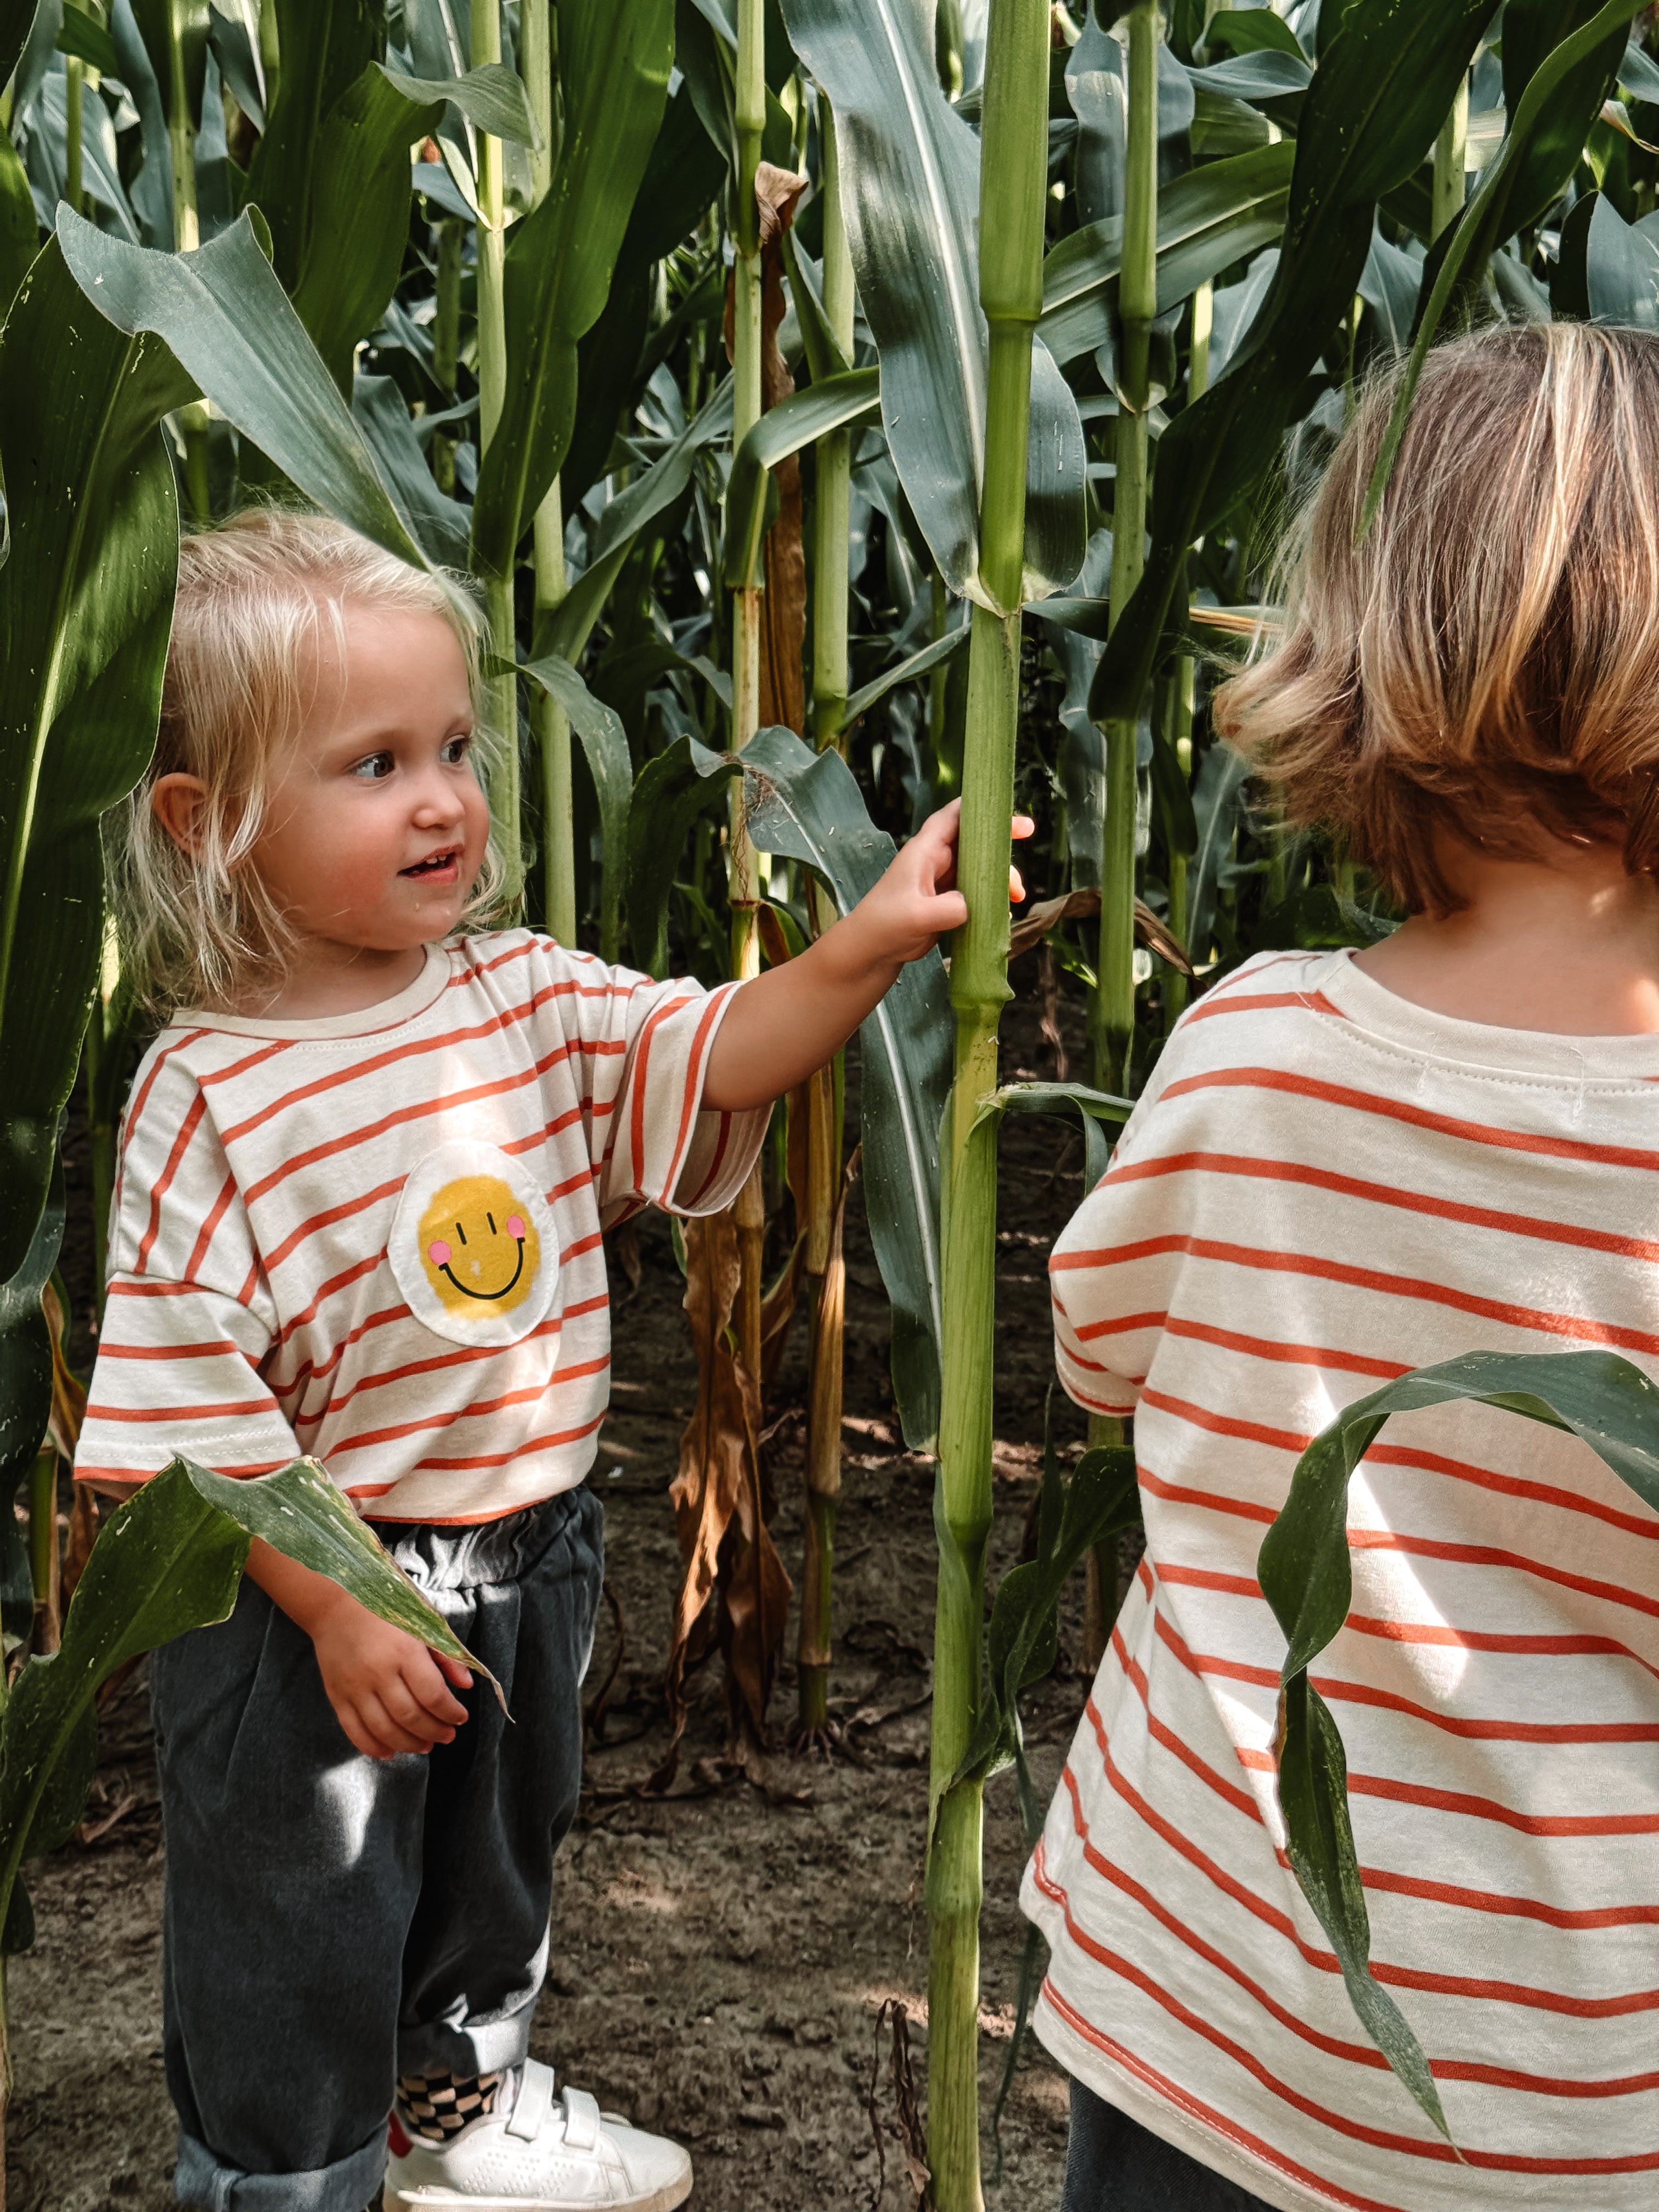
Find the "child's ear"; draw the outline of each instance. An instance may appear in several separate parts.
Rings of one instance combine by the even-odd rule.
[[[206,786],[201,778],[184,772],[170,772],[157,779],[151,792],[151,805],[155,816],[173,842],[187,854],[196,855],[200,847],[207,797]]]

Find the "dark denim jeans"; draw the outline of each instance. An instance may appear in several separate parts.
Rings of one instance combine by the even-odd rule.
[[[1073,2079],[1071,2084],[1071,2118],[1067,2168],[1060,2212],[1269,2212],[1263,2201],[1158,2136]]]
[[[451,1745],[376,1762],[353,1750],[327,1703],[310,1639],[247,1581],[228,1622],[195,1631],[155,1654],[151,1664],[166,1843],[164,1990],[166,2077],[181,2124],[176,2196],[201,2212],[360,2212],[384,2178],[388,2114],[398,2071],[473,2073],[515,2064],[526,2055],[532,2016],[547,1966],[553,1856],[574,1814],[581,1765],[580,1685],[590,1653],[603,1574],[602,1509],[585,1487],[482,1527],[382,1523],[378,1532],[399,1565],[501,1685],[514,1715],[509,1722],[486,1684],[461,1693],[471,1716]]]

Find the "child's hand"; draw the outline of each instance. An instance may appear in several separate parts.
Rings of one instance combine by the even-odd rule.
[[[702,1097],[704,1105],[729,1111],[751,1109],[781,1095],[828,1061],[889,989],[905,964],[925,956],[945,934],[964,925],[968,902],[956,887],[960,802],[956,800],[925,822],[857,907],[799,957],[742,985],[734,994],[712,1046]],[[1012,827],[1014,838],[1030,837],[1035,826],[1029,817],[1015,817]],[[1020,874],[1011,867],[1008,889],[1016,901],[1024,896]]]
[[[889,869],[847,920],[863,936],[860,948],[872,960],[887,959],[896,967],[924,956],[944,935],[963,926],[969,917],[966,900],[956,887],[961,803],[957,799],[928,818],[897,854]],[[1011,826],[1015,841],[1031,836],[1035,824],[1029,817],[1016,816]],[[1018,870],[1009,867],[1010,899],[1021,902],[1025,895]]]
[[[380,1619],[342,1590],[337,1605],[330,1604],[308,1624],[325,1692],[343,1731],[357,1750],[374,1759],[387,1759],[401,1752],[427,1753],[434,1743],[451,1741],[468,1715],[451,1688],[465,1686],[471,1677],[465,1666],[434,1652],[412,1635]]]

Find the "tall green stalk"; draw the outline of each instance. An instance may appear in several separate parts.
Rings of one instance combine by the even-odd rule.
[[[1468,77],[1466,74],[1442,126],[1435,144],[1432,183],[1431,239],[1437,238],[1462,210],[1466,194],[1466,158],[1469,96]]]
[[[766,118],[763,0],[738,0],[738,44],[733,103],[737,157],[734,205],[733,450],[738,448],[763,411],[762,359],[763,275],[756,180]],[[733,1206],[743,1276],[738,1309],[738,1342],[746,1364],[757,1379],[761,1371],[763,1266],[765,1221],[763,1170],[758,1162]],[[758,973],[760,952],[757,919],[759,895],[758,868],[744,811],[743,779],[733,781],[730,817],[728,897],[731,912],[732,974],[745,980]],[[744,587],[733,592],[732,750],[740,752],[759,726],[761,591]]]
[[[798,1711],[802,1737],[809,1740],[827,1728],[831,1637],[835,1532],[841,1483],[845,1275],[837,1220],[842,1146],[843,1065],[840,1057],[815,1077],[809,1093],[807,1273],[814,1286],[806,1475],[806,1516],[798,1646]],[[817,747],[846,749],[842,723],[848,694],[848,563],[850,508],[850,432],[830,433],[817,442],[813,579],[813,726]],[[840,197],[835,123],[828,98],[818,100],[823,212],[823,304],[832,335],[845,357],[851,359],[854,340],[854,279]],[[814,881],[810,894],[820,929],[835,918],[830,898]]]
[[[851,431],[841,428],[817,441],[814,532],[813,730],[818,749],[845,743],[839,728],[848,697],[848,568]],[[840,195],[836,126],[828,97],[819,95],[821,157],[820,194],[823,205],[823,292],[826,319],[844,357],[851,361],[854,341],[855,287]]]
[[[175,251],[193,252],[200,245],[195,166],[196,132],[191,112],[184,47],[184,27],[179,0],[168,0],[167,19],[169,71],[168,127]],[[179,410],[178,418],[185,446],[185,477],[189,499],[198,521],[205,525],[211,518],[211,503],[208,462],[208,408],[200,399]]]
[[[530,718],[532,741],[541,768],[541,838],[544,927],[560,942],[571,945],[576,939],[574,809],[570,724],[563,708],[538,686],[532,688]],[[520,62],[540,142],[532,153],[532,198],[538,206],[551,186],[556,156],[554,94],[556,31],[550,0],[521,0]],[[537,623],[561,603],[567,592],[561,485],[556,477],[534,515],[534,602]],[[618,857],[606,854],[606,866],[618,865]]]
[[[460,297],[464,240],[461,218],[444,216],[438,226],[435,303],[433,324],[433,372],[434,380],[449,401],[455,400],[459,367],[460,321]],[[454,495],[456,478],[456,439],[448,430],[440,428],[433,433],[429,447],[430,465],[438,489],[450,497]]]
[[[1157,311],[1158,50],[1161,27],[1157,0],[1137,0],[1128,16],[1128,106],[1123,242],[1119,295],[1121,341],[1109,622],[1115,627],[1144,567],[1149,447],[1148,422],[1151,326]],[[1138,721],[1127,717],[1105,724],[1106,786],[1097,984],[1089,1022],[1096,1086],[1121,1094],[1127,1091],[1134,1029],[1133,920]]]
[[[987,40],[979,237],[980,297],[990,330],[979,576],[990,603],[973,607],[957,878],[970,914],[954,944],[949,986],[956,1019],[955,1082],[943,1136],[943,1374],[937,1517],[939,1531],[927,1896],[929,1920],[929,2156],[936,2212],[979,2212],[978,2069],[979,1923],[982,1895],[982,1782],[957,1777],[973,1738],[980,1707],[985,1555],[993,1518],[992,1455],[996,1175],[994,1125],[975,1126],[981,1101],[997,1086],[999,1017],[1008,999],[1008,861],[1018,698],[1020,629],[1032,335],[1040,311],[1047,170],[1049,9],[1045,0],[992,0]]]
[[[504,305],[505,212],[501,141],[481,130],[476,133],[477,199],[477,308],[481,456],[487,452],[500,422],[505,399],[507,369]],[[516,900],[523,887],[516,678],[507,673],[491,679],[489,692],[496,746],[489,784],[492,822],[510,898]],[[517,661],[511,560],[506,574],[484,576],[486,608],[494,652],[503,663]],[[501,63],[501,52],[500,0],[471,0],[471,57],[473,68]]]
[[[1206,280],[1193,294],[1187,403],[1194,403],[1208,389],[1213,297],[1213,285]],[[1192,737],[1195,707],[1196,669],[1193,656],[1183,653],[1177,661],[1175,676],[1173,744],[1183,775],[1190,780],[1192,767]],[[1188,925],[1187,854],[1172,848],[1169,854],[1169,924],[1173,935],[1185,946]],[[1164,1009],[1165,1034],[1174,1028],[1187,1004],[1187,979],[1176,969],[1170,969],[1164,981]],[[1200,957],[1198,948],[1188,948],[1194,959]]]
[[[66,124],[64,197],[76,213],[84,215],[83,169],[83,103],[84,64],[79,57],[70,54],[65,60],[65,91]]]

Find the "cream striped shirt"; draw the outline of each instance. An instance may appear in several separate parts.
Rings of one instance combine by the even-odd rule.
[[[1302,1448],[1340,1407],[1405,1370],[1470,1351],[1612,1347],[1659,1376],[1659,1037],[1564,1038],[1449,1020],[1399,1000],[1339,952],[1254,959],[1184,1018],[1099,1185],[1061,1237],[1052,1261],[1060,1376],[1081,1405],[1133,1416],[1148,1549],[1091,1696],[1022,1893],[1053,1949],[1036,2022],[1048,2049],[1084,2082],[1275,2207],[1461,2212],[1474,2205],[1646,2212],[1659,2189],[1659,1520],[1578,1440],[1486,1407],[1439,1408],[1391,1420],[1352,1482],[1352,1609],[1312,1674],[1343,1733],[1375,1965],[1430,2057],[1462,2166],[1385,2067],[1351,2013],[1329,1946],[1285,1865],[1272,1747],[1282,1638],[1255,1582],[1255,1556]]]
[[[422,973],[401,995],[349,1018],[289,1023],[180,1013],[154,1042],[137,1073],[125,1117],[112,1230],[109,1296],[76,1473],[106,1489],[127,1490],[182,1453],[220,1471],[256,1475],[313,1453],[362,1511],[380,1519],[479,1522],[577,1485],[592,1464],[608,1398],[610,1322],[603,1232],[647,1200],[686,1214],[714,1211],[735,1195],[760,1147],[767,1111],[732,1116],[700,1107],[711,1043],[734,988],[653,981],[520,930],[429,947]]]

